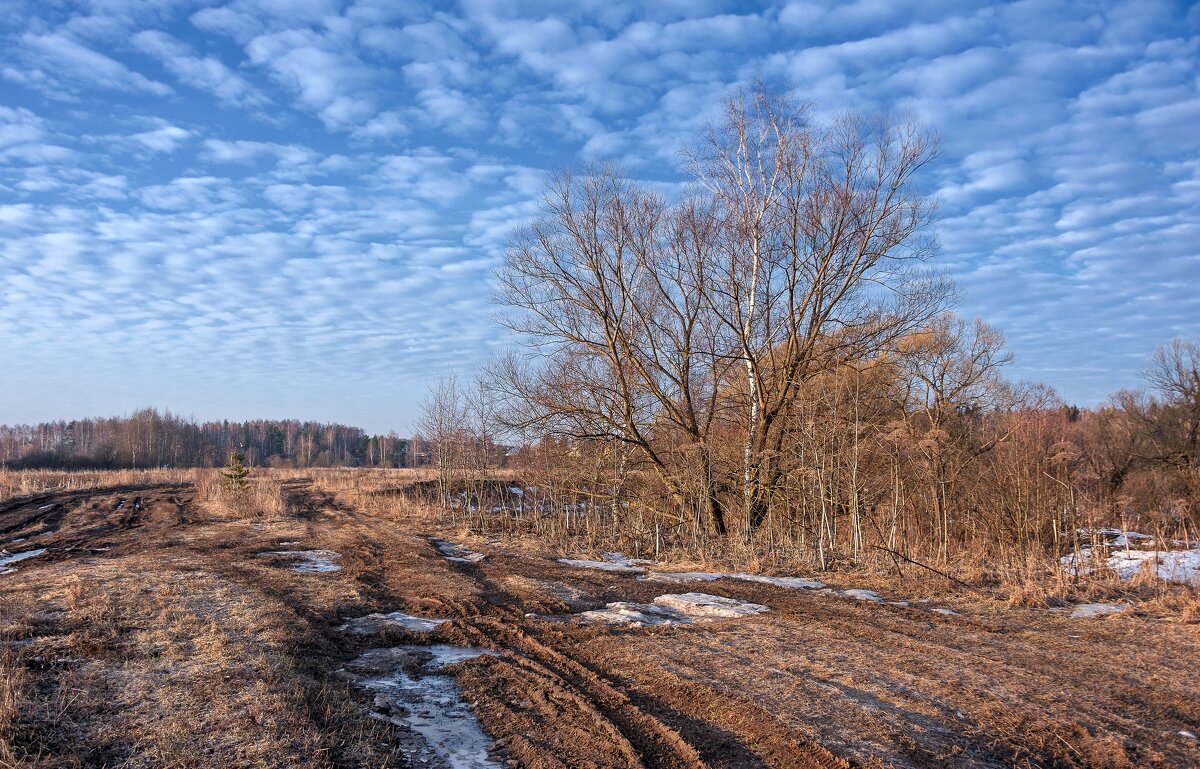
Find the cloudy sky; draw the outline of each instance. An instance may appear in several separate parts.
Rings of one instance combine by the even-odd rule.
[[[0,0],[0,422],[116,414],[149,404],[204,418],[301,417],[407,432],[424,384],[442,370],[467,370],[506,339],[493,323],[489,281],[510,229],[528,216],[546,170],[588,158],[617,158],[657,182],[678,182],[678,151],[731,88],[758,75],[789,84],[822,115],[848,109],[910,111],[941,132],[945,157],[924,179],[941,201],[942,264],[962,285],[961,313],[982,316],[1005,332],[1016,357],[1011,376],[1048,382],[1070,401],[1093,405],[1118,387],[1131,386],[1156,344],[1200,331],[1200,9],[1187,3],[901,1],[747,4],[709,0],[424,3],[395,0],[235,0],[231,2]]]

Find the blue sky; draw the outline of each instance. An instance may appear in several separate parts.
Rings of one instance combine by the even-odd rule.
[[[657,183],[678,183],[678,148],[710,118],[727,90],[756,76],[788,83],[823,116],[847,109],[910,111],[941,132],[945,153],[924,182],[941,200],[941,263],[962,285],[961,314],[982,316],[1006,333],[1017,360],[1010,375],[1050,383],[1069,401],[1092,405],[1119,387],[1131,386],[1157,343],[1200,334],[1200,12],[1186,3],[901,1],[747,4],[700,0],[422,3],[375,0],[0,2],[0,423],[114,414],[150,404],[203,418],[301,417],[407,432],[424,384],[443,370],[467,371],[507,339],[494,323],[489,281],[511,229],[527,218],[546,171],[585,158],[615,158]]]

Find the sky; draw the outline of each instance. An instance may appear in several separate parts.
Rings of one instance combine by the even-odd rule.
[[[756,77],[789,85],[819,120],[849,109],[914,115],[941,134],[942,158],[920,181],[939,201],[940,266],[961,286],[958,313],[982,317],[1005,333],[1016,359],[1008,376],[1051,384],[1067,402],[1094,405],[1119,388],[1135,386],[1153,348],[1175,336],[1200,337],[1200,6],[1151,0],[989,3],[955,0],[741,3],[706,0],[422,3],[397,0],[0,1],[0,423],[121,414],[149,405],[204,419],[269,417],[325,420],[408,433],[425,385],[444,371],[472,372],[481,359],[512,343],[495,321],[491,279],[512,229],[529,220],[548,171],[593,159],[614,160],[666,188],[681,182],[680,148],[712,119],[725,96]]]

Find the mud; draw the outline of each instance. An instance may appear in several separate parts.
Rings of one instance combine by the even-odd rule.
[[[950,608],[919,603],[898,585],[873,594],[827,576],[828,593],[810,586],[811,574],[787,583],[728,577],[701,580],[706,596],[770,609],[677,624],[595,625],[544,619],[605,610],[612,604],[659,607],[671,585],[632,578],[648,565],[605,559],[625,570],[585,568],[517,549],[458,545],[424,519],[385,520],[345,506],[308,484],[292,484],[293,517],[264,527],[209,515],[186,486],[52,494],[0,504],[0,547],[47,551],[5,576],[6,624],[24,626],[39,660],[26,671],[41,692],[90,686],[74,672],[81,664],[54,657],[58,626],[74,616],[51,606],[77,587],[136,573],[138,589],[172,596],[203,577],[210,610],[232,632],[250,616],[287,631],[283,645],[297,677],[352,677],[338,712],[355,724],[324,753],[270,754],[238,759],[199,693],[175,701],[187,717],[191,766],[445,767],[449,766],[590,767],[1111,767],[1200,767],[1200,676],[1200,625],[1140,616],[1134,611],[1085,618],[960,599]],[[98,711],[31,725],[44,766],[90,766],[99,755],[111,766],[156,766],[158,721],[179,715],[143,696],[136,709]],[[337,571],[297,576],[291,556],[261,557],[286,542],[340,555]],[[132,616],[97,627],[95,637],[120,650],[154,623]],[[244,660],[198,652],[209,677],[237,676]],[[439,714],[429,722],[472,724],[426,735],[411,713]],[[312,730],[331,729],[321,705],[311,706]],[[487,650],[492,653],[459,660],[449,649]],[[113,651],[104,651],[87,664],[111,665]],[[113,734],[142,733],[141,741],[114,742]],[[120,678],[115,670],[95,679],[110,687]],[[74,729],[69,738],[49,739],[66,724]],[[242,728],[270,730],[270,717]]]

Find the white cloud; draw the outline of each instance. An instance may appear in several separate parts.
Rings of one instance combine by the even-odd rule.
[[[190,48],[164,32],[147,30],[135,34],[132,41],[140,49],[160,60],[165,68],[187,85],[213,94],[223,105],[234,107],[252,107],[264,105],[268,100],[261,92],[239,75],[233,72],[221,61],[213,57],[202,57],[194,55]]]
[[[161,96],[171,93],[170,86],[150,79],[112,58],[89,48],[62,34],[53,32],[48,34],[25,33],[19,39],[27,55],[27,59],[38,71],[47,70],[72,87],[90,86],[119,91],[142,91]]]

